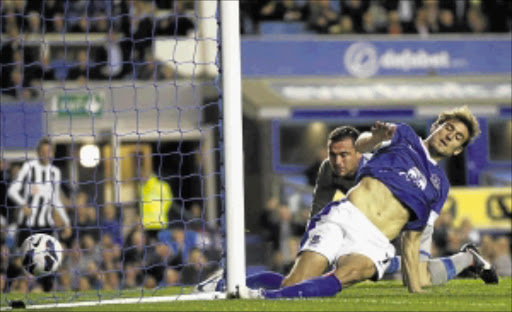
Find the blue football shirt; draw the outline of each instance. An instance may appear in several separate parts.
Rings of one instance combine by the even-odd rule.
[[[357,183],[365,176],[373,177],[384,183],[397,199],[407,208],[411,211],[411,218],[404,228],[413,230],[422,229],[427,224],[431,211],[439,215],[447,196],[449,188],[449,183],[444,172],[439,166],[435,160],[431,159],[428,151],[424,146],[421,139],[408,124],[399,123],[395,125],[396,129],[392,139],[388,141],[382,142],[381,146],[368,158],[361,162],[357,177]]]

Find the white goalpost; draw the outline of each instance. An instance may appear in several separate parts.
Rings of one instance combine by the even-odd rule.
[[[136,146],[136,156],[143,152],[153,158],[151,143],[160,148],[160,143],[177,142],[197,140],[202,163],[197,166],[204,171],[198,175],[205,181],[202,185],[203,225],[217,222],[221,209],[224,227],[223,256],[221,261],[215,258],[209,262],[220,262],[224,270],[226,290],[207,293],[189,293],[183,288],[191,285],[181,281],[168,285],[181,287],[181,294],[175,295],[146,294],[146,274],[141,283],[129,291],[138,290],[138,297],[126,298],[122,284],[127,275],[123,262],[118,269],[107,268],[100,275],[113,273],[119,276],[119,289],[113,288],[114,295],[103,296],[98,287],[96,296],[88,293],[82,297],[81,290],[73,288],[75,295],[72,299],[50,295],[41,301],[31,299],[27,290],[24,299],[2,299],[0,311],[16,309],[47,309],[110,305],[243,298],[247,298],[246,267],[242,103],[241,62],[239,8],[239,0],[196,1],[194,35],[166,40],[166,36],[156,37],[153,25],[151,49],[154,59],[169,65],[174,72],[174,82],[151,80],[148,84],[135,77],[137,61],[133,60],[133,80],[114,80],[111,75],[106,84],[89,79],[89,70],[82,85],[72,82],[41,81],[39,99],[43,108],[43,134],[50,136],[54,143],[63,145],[68,144],[73,153],[75,147],[85,143],[98,145],[102,149],[100,162],[106,176],[101,176],[101,186],[95,185],[96,191],[102,187],[101,202],[96,192],[94,197],[99,235],[98,249],[103,253],[101,220],[104,207],[110,204],[120,206],[120,220],[124,217],[124,203],[134,201],[132,193],[138,186],[127,188],[121,169],[127,167],[127,151],[121,149],[126,142]],[[195,102],[199,96],[193,95],[183,101],[185,92],[196,92],[201,79],[213,78],[215,87],[222,87],[218,103],[220,114],[218,125],[201,125],[203,108]],[[50,53],[52,44],[62,45],[67,57],[66,39],[76,37],[76,47],[85,46],[89,58],[89,52],[111,39],[112,27],[108,39],[102,33],[72,35],[46,34],[43,29],[41,38],[27,37],[26,46],[33,44],[29,40],[41,41],[46,53]],[[71,172],[70,181],[76,176],[79,160],[72,155],[72,161],[65,164]],[[176,14],[177,18],[187,15],[163,10],[157,16],[153,9],[144,13],[158,21],[163,14]],[[220,171],[214,165],[216,152],[222,157]],[[96,93],[100,94],[98,108],[92,109],[91,99],[95,99]],[[72,219],[74,229],[79,229],[77,211]],[[156,157],[164,158],[171,152],[158,150]],[[184,178],[170,175],[167,179],[179,179],[180,189]],[[71,103],[70,98],[82,100],[84,105]],[[132,52],[141,44],[133,38]],[[87,183],[95,182],[99,169],[94,169],[94,178]],[[188,154],[179,150],[181,162]],[[122,263],[126,246],[121,243]],[[152,87],[155,91],[151,98],[146,97]],[[162,282],[152,290],[167,287]],[[151,269],[150,265],[140,270],[145,273]],[[126,122],[129,114],[136,122]],[[199,116],[188,118],[195,110]],[[183,77],[192,79],[182,84]],[[183,219],[184,228],[188,226],[187,220]],[[132,227],[142,226],[143,220]],[[175,124],[177,128],[173,128],[165,123]],[[24,161],[30,148],[26,147]],[[213,45],[218,45],[215,56]],[[224,207],[217,207],[216,200]],[[157,238],[155,246],[161,243]],[[158,73],[154,68],[153,77]],[[169,220],[169,229],[173,221]],[[142,166],[140,159],[137,166]]]
[[[241,64],[238,1],[221,1],[221,20],[223,95],[223,109],[224,121],[223,128],[225,143],[225,163],[226,217],[226,252],[227,290],[228,294],[236,296],[244,296],[245,288],[245,249],[244,216],[243,146],[241,93]]]

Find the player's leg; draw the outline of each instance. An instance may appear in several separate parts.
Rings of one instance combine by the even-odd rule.
[[[370,279],[377,279],[377,269],[375,263],[371,259],[366,256],[359,254],[351,254],[340,257],[337,263],[337,268],[334,272],[334,274],[338,279],[343,287],[344,288],[348,287],[362,281]]]
[[[265,271],[257,273],[251,275],[246,278],[246,284],[248,288],[255,289],[260,289],[258,288],[273,290],[271,289],[276,289],[280,288],[282,284],[285,277],[282,274],[270,271]]]
[[[332,272],[325,275],[311,278],[290,286],[286,286],[283,282],[284,287],[276,290],[262,290],[256,295],[269,299],[306,297],[330,297],[335,295],[345,287],[352,285],[356,283],[376,276],[377,270],[373,261],[364,255],[356,254],[345,255],[340,257],[337,263],[337,269]],[[300,271],[302,265],[297,262]],[[303,264],[308,262],[300,262]]]
[[[251,289],[267,289],[271,290],[280,288],[284,278],[282,274],[276,272],[268,271],[263,271],[247,276],[246,279],[246,286]],[[201,292],[224,291],[225,289],[226,282],[224,278],[224,270],[220,270],[215,272],[206,279],[200,283],[194,288],[193,293]]]
[[[316,252],[310,251],[304,251],[299,254],[291,271],[285,279],[281,274],[270,272],[263,272],[252,275],[246,278],[246,284],[249,289],[258,289],[260,288],[271,291],[275,290],[274,293],[269,293],[269,298],[295,297],[286,286],[290,286],[311,278],[320,276],[324,272],[328,265],[328,261],[326,257]],[[224,272],[220,271],[216,273],[196,287],[195,292],[203,292],[216,290],[220,291],[225,283],[222,278]],[[318,285],[324,283],[322,279],[315,282],[309,282],[296,288],[300,291],[305,293],[316,293],[325,297],[325,292],[318,290]],[[285,287],[278,290],[277,289],[281,287]],[[334,281],[335,285],[338,282]],[[328,286],[330,282],[325,285]]]
[[[289,274],[283,279],[282,286],[284,287],[293,285],[305,280],[322,275],[328,266],[328,259],[323,255],[317,252],[313,251],[304,251],[299,254]]]
[[[473,268],[475,271],[484,282],[488,284],[494,284],[498,283],[498,277],[494,269],[489,262],[482,257],[475,246],[471,244],[465,244],[458,253],[448,257],[438,258],[431,259],[427,261],[426,266],[428,272],[430,285],[434,286],[446,283],[448,280],[452,279],[465,269],[468,268]]]

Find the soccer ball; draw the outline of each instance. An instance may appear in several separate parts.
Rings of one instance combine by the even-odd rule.
[[[35,234],[30,236],[23,242],[22,246],[23,260],[22,264],[25,271],[35,276],[47,275],[56,272],[59,268],[62,262],[62,247],[59,241],[55,238],[49,235],[43,234]]]

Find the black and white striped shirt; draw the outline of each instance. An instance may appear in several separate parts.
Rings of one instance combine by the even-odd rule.
[[[10,186],[8,192],[8,196],[20,207],[17,220],[19,226],[33,228],[46,228],[54,226],[53,209],[59,214],[66,227],[70,225],[69,219],[60,198],[60,188],[61,174],[59,169],[51,164],[44,166],[37,160],[32,160],[24,163],[17,176]],[[31,209],[31,214],[27,218],[24,214],[23,205]]]

